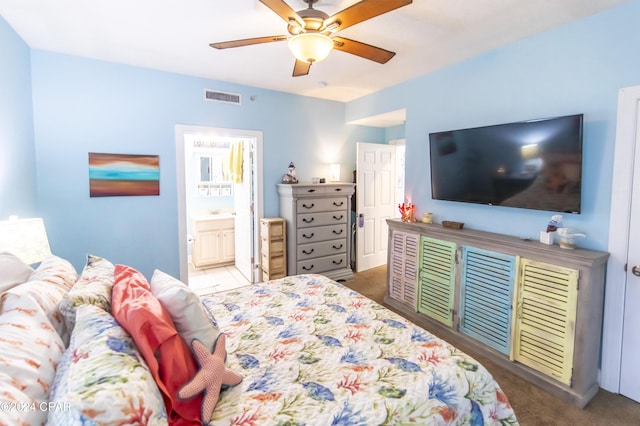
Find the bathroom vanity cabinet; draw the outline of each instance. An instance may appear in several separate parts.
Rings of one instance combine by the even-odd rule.
[[[193,219],[194,239],[192,255],[192,262],[195,269],[200,269],[234,263],[235,257],[235,217],[228,215],[212,215],[197,217]]]

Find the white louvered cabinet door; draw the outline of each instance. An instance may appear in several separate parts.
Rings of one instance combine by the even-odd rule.
[[[409,306],[416,312],[417,307],[417,285],[418,253],[419,235],[415,234],[398,231],[393,231],[391,237],[391,249],[389,267],[389,296]]]
[[[579,274],[577,270],[562,267],[526,259],[521,259],[517,295],[517,309],[515,321],[513,359],[552,377],[571,387],[573,363],[578,279]]]

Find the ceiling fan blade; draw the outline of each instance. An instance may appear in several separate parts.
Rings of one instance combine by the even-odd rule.
[[[292,76],[294,77],[308,75],[311,65],[310,63],[307,63],[303,61],[296,59],[296,62],[295,62]]]
[[[273,42],[288,40],[288,36],[268,36],[266,37],[262,37],[246,39],[229,41],[224,42],[210,43],[210,46],[217,49],[222,49],[238,47],[259,44]]]
[[[339,23],[339,31],[364,21],[412,3],[412,0],[362,0],[328,18],[324,22],[324,28],[329,27],[335,23]]]
[[[305,23],[295,11],[286,3],[282,0],[258,0],[282,18],[285,22],[289,23],[292,19],[298,22],[298,23],[303,29]]]
[[[332,39],[334,42],[334,49],[342,51],[383,64],[389,61],[396,53],[364,43],[341,37],[334,36]]]

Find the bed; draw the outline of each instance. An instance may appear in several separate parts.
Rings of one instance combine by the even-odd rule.
[[[232,291],[203,297],[204,306],[215,316],[221,329],[228,337],[229,367],[245,376],[241,384],[222,393],[212,417],[213,424],[308,424],[331,425],[432,424],[517,424],[516,418],[503,392],[483,366],[462,352],[373,301],[321,275],[298,275]]]
[[[204,410],[203,397],[175,398],[175,394],[204,367],[191,351],[200,340],[213,352],[222,334],[226,340],[225,368],[242,376],[241,383],[221,389],[208,425],[360,425],[417,424],[452,425],[519,424],[506,396],[485,368],[469,356],[380,305],[338,283],[320,275],[298,275],[200,297],[177,280],[157,270],[149,280],[133,269],[90,255],[83,271],[77,275],[68,262],[54,256],[13,286],[4,287],[0,302],[0,363],[4,364],[0,377],[0,424],[198,424]],[[12,331],[17,322],[24,324],[17,332]],[[15,347],[19,335],[24,343]],[[144,297],[144,303],[132,302]]]

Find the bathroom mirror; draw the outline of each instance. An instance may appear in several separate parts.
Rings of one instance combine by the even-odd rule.
[[[229,167],[229,154],[227,149],[225,152],[199,153],[196,155],[197,187],[197,194],[200,196],[206,196],[210,197],[217,196],[232,196],[233,183],[230,178]]]

